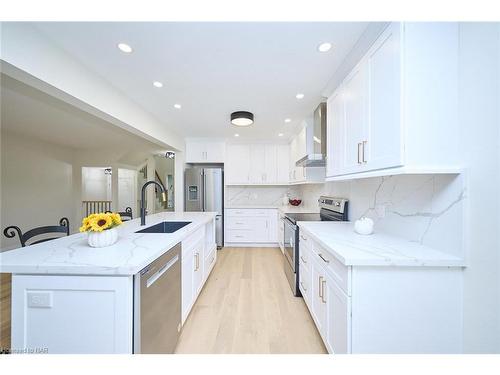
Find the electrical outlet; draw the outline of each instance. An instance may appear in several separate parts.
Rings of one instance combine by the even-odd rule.
[[[384,205],[378,205],[375,207],[375,211],[378,218],[384,218],[386,215],[386,206]]]
[[[35,308],[51,308],[53,304],[53,293],[49,291],[39,292],[35,292],[31,291],[33,292],[28,292],[27,295],[28,307]]]

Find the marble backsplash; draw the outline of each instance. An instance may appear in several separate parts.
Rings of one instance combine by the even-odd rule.
[[[257,205],[274,206],[278,206],[282,204],[282,197],[290,190],[285,186],[227,186],[225,190],[225,206],[229,207],[234,206],[245,205],[252,206]]]
[[[463,256],[464,250],[464,214],[466,193],[464,181],[464,177],[457,175],[402,175],[354,180],[342,182],[331,182],[319,185],[300,185],[300,195],[304,197],[304,201],[314,201],[321,195],[327,195],[349,199],[349,209],[348,214],[349,220],[353,221],[363,216],[371,217],[375,223],[375,230],[405,238],[457,256]]]

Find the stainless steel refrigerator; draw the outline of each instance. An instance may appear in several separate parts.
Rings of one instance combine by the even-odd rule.
[[[219,248],[223,246],[223,168],[209,168],[193,167],[185,170],[185,211],[197,211],[216,212],[216,243]]]

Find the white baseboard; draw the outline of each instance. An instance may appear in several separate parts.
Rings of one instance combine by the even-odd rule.
[[[277,243],[230,243],[226,242],[224,245],[224,247],[264,247],[275,248],[279,248],[279,244]]]

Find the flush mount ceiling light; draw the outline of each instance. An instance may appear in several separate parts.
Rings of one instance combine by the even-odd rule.
[[[162,83],[158,81],[154,81],[153,84],[155,87],[159,88],[163,87],[163,83]]]
[[[254,121],[254,117],[253,113],[245,111],[236,111],[238,112],[233,112],[231,115],[231,123],[236,126],[240,126],[242,127],[252,125]]]
[[[332,47],[331,43],[327,42],[323,42],[325,43],[321,43],[318,47],[318,51],[321,52],[328,52],[331,48]]]
[[[235,133],[237,134],[234,134],[234,137],[239,137],[239,134]]]
[[[298,93],[297,95],[296,93],[296,98],[299,99],[303,99],[304,98],[304,94],[302,93]]]
[[[131,46],[125,43],[119,43],[117,46],[122,52],[127,53],[131,53],[133,50]]]
[[[282,133],[279,133],[278,136],[281,137],[285,134]]]
[[[291,121],[291,119],[289,118],[287,118],[283,121],[286,123],[290,123]]]
[[[179,104],[174,104],[174,108],[179,109],[181,109],[183,107]]]

